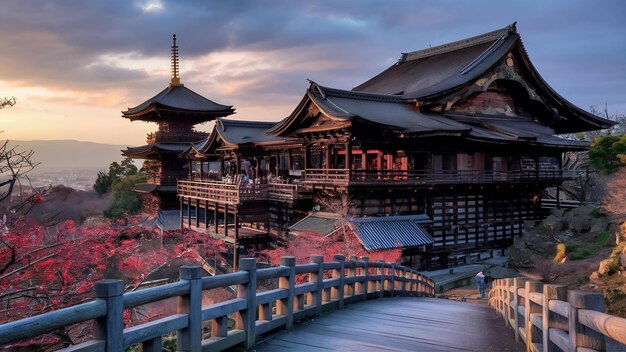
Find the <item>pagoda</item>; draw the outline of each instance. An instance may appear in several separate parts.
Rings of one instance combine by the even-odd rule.
[[[148,134],[146,144],[138,147],[130,147],[123,151],[123,155],[136,159],[145,159],[148,176],[147,183],[136,185],[135,191],[146,194],[152,194],[158,197],[160,210],[176,208],[177,204],[176,193],[176,183],[177,179],[186,177],[189,172],[189,166],[177,155],[189,147],[191,143],[207,138],[209,134],[195,130],[195,125],[233,114],[234,110],[232,106],[220,104],[203,97],[182,84],[179,75],[179,64],[178,47],[176,43],[176,35],[173,35],[173,44],[171,48],[171,80],[168,86],[153,97],[134,107],[122,112],[124,118],[135,121],[155,122],[158,126],[158,131]]]

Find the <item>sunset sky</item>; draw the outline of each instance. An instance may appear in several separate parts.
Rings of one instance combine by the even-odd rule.
[[[515,21],[531,60],[548,83],[566,99],[585,109],[592,105],[608,104],[609,110],[626,113],[626,1],[355,1],[169,1],[165,0],[51,1],[3,0],[0,12],[0,97],[16,96],[17,106],[0,110],[2,137],[17,140],[46,139],[69,139],[130,145],[144,144],[146,133],[156,129],[156,125],[122,119],[120,111],[139,104],[168,86],[171,37],[176,32],[180,49],[181,79],[186,86],[210,99],[236,107],[235,119],[279,121],[293,110],[308,86],[307,77],[325,86],[350,89],[394,63],[401,54],[498,29]]]

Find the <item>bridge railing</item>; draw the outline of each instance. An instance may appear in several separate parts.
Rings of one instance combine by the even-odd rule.
[[[568,291],[566,286],[544,284],[524,278],[495,279],[489,295],[489,305],[502,316],[506,324],[514,328],[516,340],[522,340],[526,345],[526,351],[626,351],[626,319],[604,314],[604,297],[599,293],[575,290]]]
[[[177,351],[196,351],[205,350],[218,351],[241,344],[247,349],[255,343],[257,336],[277,328],[291,328],[295,321],[329,310],[338,309],[353,302],[390,296],[434,296],[434,282],[416,271],[407,267],[381,262],[369,262],[367,257],[359,261],[352,257],[347,262],[343,255],[336,255],[333,261],[324,262],[322,256],[312,256],[309,264],[296,265],[294,257],[282,257],[280,267],[257,269],[255,258],[244,258],[240,260],[239,271],[222,275],[201,277],[201,266],[183,266],[180,270],[180,281],[134,292],[123,293],[123,283],[119,280],[104,280],[96,283],[95,289],[97,300],[91,302],[0,325],[0,346],[26,339],[70,325],[91,320],[95,322],[94,340],[67,347],[62,351],[122,351],[129,346],[140,343],[143,351],[161,351],[163,336],[177,333]],[[177,296],[179,301],[177,314],[124,329],[123,310],[166,299]],[[206,306],[202,305],[202,290],[230,287],[237,286],[237,298]],[[257,281],[278,278],[278,288],[257,293]],[[211,337],[202,339],[203,322],[211,322]],[[229,330],[229,321],[232,317],[235,327]]]

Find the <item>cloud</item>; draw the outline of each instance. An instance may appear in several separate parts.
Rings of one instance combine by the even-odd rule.
[[[590,8],[588,1],[487,1],[478,3],[447,0],[412,1],[408,0],[315,1],[299,2],[284,0],[258,2],[241,0],[226,1],[120,0],[86,2],[78,0],[57,1],[23,0],[6,0],[0,15],[0,38],[4,53],[0,58],[0,76],[12,96],[28,87],[62,93],[56,102],[72,103],[117,111],[136,105],[163,89],[169,81],[169,53],[172,34],[176,32],[181,56],[181,78],[187,86],[215,101],[235,105],[240,117],[253,118],[257,115],[274,115],[272,119],[279,119],[291,112],[307,87],[306,77],[325,85],[350,89],[394,63],[401,53],[468,37],[503,27],[517,20],[518,27],[530,56],[544,77],[567,99],[584,107],[590,99],[606,98],[609,105],[626,106],[625,94],[614,94],[626,91],[626,22],[621,19],[626,7],[624,2],[603,2]],[[40,101],[51,98],[40,94]],[[120,118],[116,112],[110,119]],[[590,96],[585,90],[597,92]]]

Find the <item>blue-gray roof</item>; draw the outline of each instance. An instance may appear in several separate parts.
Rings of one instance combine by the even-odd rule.
[[[332,214],[320,213],[314,213],[307,216],[289,227],[290,231],[304,231],[316,233],[324,236],[329,235],[340,227],[342,219],[338,216],[333,216]]]
[[[425,215],[407,215],[403,216],[370,217],[352,218],[350,221],[355,232],[361,243],[365,249],[373,251],[397,248],[421,246],[434,243],[433,239],[421,226],[431,222],[430,218]]]

